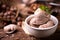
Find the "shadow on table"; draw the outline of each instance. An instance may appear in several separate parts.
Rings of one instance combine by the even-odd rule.
[[[37,38],[37,40],[60,40],[60,31],[56,31],[54,34],[48,37],[44,38]]]

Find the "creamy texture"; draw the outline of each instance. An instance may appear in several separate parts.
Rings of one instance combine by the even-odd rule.
[[[39,28],[45,28],[50,27],[54,25],[53,21],[49,20],[51,21],[49,21],[45,24],[39,26]]]
[[[39,26],[39,28],[50,27],[48,26],[53,26],[54,22],[53,24],[53,21],[50,21],[50,14],[49,14],[45,11],[40,9],[39,7],[34,13],[34,17],[30,20],[30,25],[33,26]]]

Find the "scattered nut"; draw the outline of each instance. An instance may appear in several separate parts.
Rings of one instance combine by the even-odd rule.
[[[22,24],[21,20],[20,22],[17,22],[18,27],[19,26],[23,25]]]

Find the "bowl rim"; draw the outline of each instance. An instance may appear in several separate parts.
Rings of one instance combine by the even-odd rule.
[[[42,28],[30,27],[30,26],[27,22],[27,20],[31,17],[35,15],[31,15],[29,16],[25,19],[25,24],[29,26],[27,27],[29,27],[36,30],[46,30],[51,29],[57,26],[58,24],[58,20],[55,16],[51,15],[51,17],[55,18],[57,21],[57,22],[54,26],[46,28]]]

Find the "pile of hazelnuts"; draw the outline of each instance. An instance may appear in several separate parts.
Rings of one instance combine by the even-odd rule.
[[[11,23],[16,24],[20,26],[21,26],[21,21],[22,21],[20,13],[19,12],[17,16],[17,12],[18,12],[16,7],[11,6],[10,8],[10,6],[6,4],[0,3],[0,23],[1,25],[0,26],[3,26],[4,24],[4,26],[9,24],[13,24]]]

